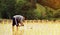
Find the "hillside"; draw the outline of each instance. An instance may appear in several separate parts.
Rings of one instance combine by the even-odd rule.
[[[38,3],[44,6],[46,6],[50,7],[54,9],[60,9],[60,0],[37,0]]]

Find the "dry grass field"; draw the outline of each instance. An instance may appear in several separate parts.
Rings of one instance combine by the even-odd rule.
[[[14,31],[12,31],[12,23],[10,22],[1,22],[0,25],[0,35],[60,35],[60,22],[56,21],[57,22],[50,21],[46,21],[48,22],[44,21],[42,22],[26,22],[25,21],[24,26],[19,27],[18,31],[16,30],[16,26],[14,27]]]

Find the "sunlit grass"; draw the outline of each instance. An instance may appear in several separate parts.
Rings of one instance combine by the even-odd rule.
[[[41,22],[43,23],[40,22],[38,23],[24,23],[24,26],[19,27],[18,31],[16,30],[16,26],[14,27],[14,31],[12,31],[12,24],[0,24],[0,35],[60,35],[60,23],[59,25],[60,22]]]

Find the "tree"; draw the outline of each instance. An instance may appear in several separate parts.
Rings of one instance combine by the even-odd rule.
[[[37,3],[41,4],[43,6],[47,6],[54,9],[60,9],[60,0],[37,0]]]
[[[12,18],[10,17],[11,15],[11,11],[13,13],[15,9],[15,0],[0,0],[0,7],[1,17],[4,18]]]
[[[53,17],[56,18],[60,18],[60,9],[56,10],[56,11]]]
[[[28,19],[36,19],[36,14],[35,13],[37,12],[33,11],[36,9],[32,7],[31,2],[29,2],[25,0],[18,0],[20,1],[16,3],[16,13],[17,13],[24,16]]]
[[[45,16],[46,19],[51,20],[52,17],[53,19],[53,9],[52,11],[49,7],[45,7],[46,9],[46,18]]]

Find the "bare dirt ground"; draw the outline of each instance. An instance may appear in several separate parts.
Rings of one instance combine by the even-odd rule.
[[[5,23],[1,24],[0,22],[0,35],[60,35],[60,22],[38,22],[40,23],[34,22],[36,23],[24,23],[24,26],[19,27],[18,31],[16,30],[16,26],[14,27],[14,31],[12,31],[12,24],[10,23],[3,24]]]

